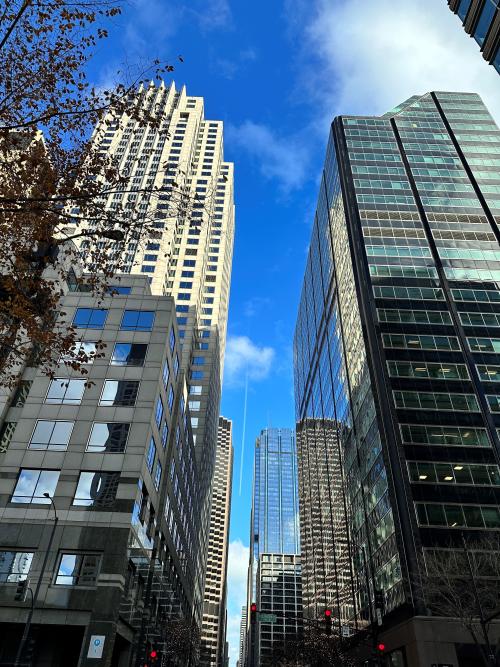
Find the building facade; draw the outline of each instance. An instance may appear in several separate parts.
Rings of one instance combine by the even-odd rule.
[[[299,480],[299,492],[302,581],[304,616],[311,620],[323,620],[325,609],[330,609],[339,628],[350,613],[350,562],[343,496],[343,489],[338,436],[338,425],[334,419],[308,418],[297,423],[296,431]]]
[[[257,664],[263,667],[277,664],[281,652],[286,646],[287,640],[295,640],[301,635],[303,627],[302,589],[301,576],[301,556],[296,554],[282,554],[262,553],[259,558],[257,577],[257,597],[259,613],[257,643],[259,660]],[[266,614],[277,616],[271,622],[265,620]]]
[[[500,73],[500,17],[499,4],[498,0],[448,0],[448,4],[451,10],[459,17],[463,24],[466,33],[475,39],[480,48],[483,58],[495,68],[498,73]]]
[[[244,667],[246,659],[246,647],[247,625],[247,609],[246,605],[242,607],[241,615],[240,632],[239,654],[238,667]]]
[[[200,570],[205,571],[209,534],[211,496],[216,456],[218,424],[226,335],[234,234],[233,164],[224,160],[223,143],[223,122],[204,119],[204,98],[188,96],[185,88],[162,84],[143,87],[137,92],[137,103],[158,120],[157,126],[142,124],[126,115],[118,118],[111,114],[105,117],[95,131],[93,140],[96,147],[113,158],[122,173],[128,173],[136,193],[112,191],[104,206],[111,212],[117,208],[129,210],[136,223],[143,219],[154,232],[147,240],[136,238],[121,248],[119,243],[100,241],[102,247],[120,256],[120,271],[149,277],[152,294],[174,296],[180,343],[180,364],[188,383],[191,420],[199,478],[200,518]],[[91,256],[92,240],[81,241],[82,257]],[[204,581],[197,595],[201,617]],[[75,221],[84,225],[78,218],[78,211],[74,211]]]
[[[188,629],[196,623],[196,588],[200,586],[198,534],[197,471],[189,414],[188,384],[180,367],[181,352],[173,298],[152,295],[146,277],[130,276],[99,301],[77,285],[62,298],[60,321],[74,325],[78,344],[89,357],[86,376],[71,367],[71,359],[61,359],[53,378],[28,365],[2,416],[0,462],[0,665],[13,664],[30,603],[15,599],[17,582],[27,578],[32,591],[41,583],[29,641],[23,658],[32,664],[72,667],[96,664],[91,650],[97,637],[102,667],[143,664],[146,640],[161,653],[169,651],[169,624],[182,622]]]
[[[226,648],[226,621],[228,540],[229,536],[233,461],[232,432],[232,421],[220,416],[219,423],[217,449],[211,508],[203,617],[200,665],[208,667],[224,667]]]
[[[249,570],[248,576],[247,611],[253,601],[260,610],[258,576],[262,553],[273,554],[280,558],[282,554],[291,555],[300,555],[300,548],[297,467],[295,437],[293,430],[289,429],[268,428],[263,430],[256,440],[255,449],[253,495],[252,503]],[[252,667],[260,664],[260,633],[268,631],[260,622],[252,626],[247,614],[247,667]]]
[[[429,565],[449,549],[463,550],[462,534],[471,552],[480,548],[480,540],[500,530],[498,377],[500,249],[500,132],[477,94],[435,92],[411,98],[382,117],[337,117],[332,124],[300,302],[294,345],[296,413],[299,430],[307,428],[308,420],[326,420],[336,428],[342,489],[340,510],[344,512],[350,573],[343,617],[354,633],[369,625],[375,616],[374,591],[383,591],[383,639],[393,662],[405,659],[408,667],[430,663],[438,654],[441,661],[460,665],[465,632],[458,624],[429,617],[422,583]],[[339,547],[345,539],[332,519],[330,534]],[[343,590],[345,570],[335,588]]]

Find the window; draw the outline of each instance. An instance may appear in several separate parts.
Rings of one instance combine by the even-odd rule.
[[[15,583],[26,579],[31,567],[34,553],[33,552],[11,551],[0,551],[0,583]]]
[[[474,37],[480,46],[483,46],[485,40],[497,8],[497,2],[493,2],[493,0],[485,0],[485,1],[474,32]]]
[[[468,11],[471,4],[471,0],[461,0],[458,9],[457,13],[461,20],[464,22]]]
[[[202,392],[202,385],[191,385],[189,388],[189,394],[192,395],[200,395]]]
[[[193,358],[193,365],[204,365],[205,363],[205,358],[200,356],[196,356],[194,357]]]
[[[173,405],[174,401],[174,392],[172,386],[169,386],[168,397],[168,407],[170,412],[172,412]]]
[[[467,338],[470,349],[474,352],[493,353],[500,353],[500,338]]]
[[[67,553],[62,553],[59,562],[54,584],[58,585],[73,586],[95,586],[100,568],[101,556],[97,554]]]
[[[120,329],[123,330],[146,331],[151,331],[155,317],[155,311],[125,310],[123,314]]]
[[[80,379],[54,378],[50,383],[45,402],[47,403],[60,404],[70,404],[75,405],[80,404],[84,393],[86,380]]]
[[[75,342],[74,347],[66,354],[62,355],[60,361],[63,363],[70,363],[76,360],[80,361],[82,363],[89,364],[93,363],[96,353],[96,342],[89,342],[80,341]]]
[[[460,394],[424,392],[404,391],[393,391],[395,403],[397,408],[408,409],[427,410],[452,411],[479,412],[479,408],[475,394]]]
[[[156,466],[154,474],[154,485],[157,491],[158,490],[159,490],[161,480],[162,472],[162,466],[159,460],[158,460],[156,464]]]
[[[173,358],[173,362],[174,372],[176,378],[178,377],[179,369],[179,359],[177,354],[175,354]]]
[[[169,361],[165,360],[163,368],[162,376],[164,385],[166,386],[167,385],[170,373],[168,362]]]
[[[81,472],[73,501],[73,505],[86,506],[103,507],[111,505],[115,499],[120,476],[120,472],[102,472]]]
[[[162,447],[165,448],[167,443],[169,431],[168,424],[165,422],[162,429],[161,438]]]
[[[195,380],[199,380],[204,378],[204,372],[202,371],[198,371],[192,370],[190,374],[191,379]]]
[[[74,421],[60,421],[38,420],[32,435],[29,445],[29,449],[56,450],[66,451],[74,425]]]
[[[151,438],[150,441],[149,448],[147,454],[146,461],[148,469],[152,474],[152,472],[153,468],[156,457],[156,446],[153,438]]]
[[[93,452],[97,452],[120,453],[125,451],[128,436],[130,427],[130,423],[121,423],[117,422],[109,423],[93,422],[92,429],[87,444],[86,451]]]
[[[173,354],[175,346],[175,341],[176,343],[174,329],[172,328],[170,329],[169,340],[170,350],[172,354]]]
[[[12,398],[11,407],[22,407],[25,403],[31,387],[32,381],[22,380],[17,387]]]
[[[17,423],[13,421],[4,421],[0,429],[0,453],[6,452],[9,446],[13,436]]]
[[[108,309],[78,308],[77,308],[73,321],[73,326],[79,328],[103,328],[107,319]]]
[[[107,288],[107,293],[113,295],[118,294],[127,295],[131,293],[131,286],[126,286],[112,285]]]
[[[160,428],[161,422],[163,416],[164,410],[164,406],[161,397],[158,397],[156,405],[155,414],[155,420],[158,428]]]
[[[99,405],[104,406],[134,406],[136,401],[139,385],[139,381],[125,380],[106,380],[104,383],[103,390]]]
[[[147,344],[127,343],[116,343],[113,352],[111,360],[111,365],[134,366],[143,366],[147,351],[148,346]]]
[[[50,499],[43,496],[46,492],[50,497],[54,496],[60,472],[59,470],[21,469],[11,500],[11,503],[50,504]]]
[[[189,401],[189,408],[191,412],[200,410],[201,402],[199,401]]]

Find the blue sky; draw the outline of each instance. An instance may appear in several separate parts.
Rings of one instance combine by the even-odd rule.
[[[91,64],[89,77],[101,86],[115,81],[115,72],[157,58],[174,63],[181,53],[185,62],[176,64],[173,80],[187,86],[188,94],[205,97],[205,116],[225,121],[225,158],[235,162],[236,230],[222,414],[232,419],[235,457],[231,525],[228,615],[232,666],[236,662],[240,609],[244,602],[254,441],[260,430],[268,425],[294,427],[292,347],[294,326],[321,168],[332,118],[339,113],[378,114],[386,111],[411,95],[432,90],[467,90],[481,93],[496,117],[500,118],[500,78],[481,58],[476,43],[464,33],[457,18],[448,10],[446,0],[376,0],[255,0],[251,2],[224,0],[129,0]],[[242,434],[246,372],[249,377],[245,448],[242,460]],[[240,495],[240,465],[243,471]]]

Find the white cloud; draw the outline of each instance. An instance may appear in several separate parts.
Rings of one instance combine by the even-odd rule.
[[[476,42],[465,34],[459,20],[449,9],[444,1],[422,0],[417,4],[412,0],[378,0],[374,3],[363,0],[315,0],[313,6],[309,5],[309,21],[301,28],[297,23],[289,21],[296,38],[300,32],[303,49],[301,56],[307,64],[302,69],[301,85],[307,85],[310,95],[319,108],[318,128],[323,134],[334,116],[340,114],[357,114],[368,115],[384,113],[412,95],[437,90],[479,92],[495,117],[500,118],[500,90],[498,73],[483,60]],[[289,0],[289,11],[295,6],[299,11],[303,0]]]
[[[220,29],[227,29],[232,27],[233,21],[231,10],[228,0],[203,0],[200,2],[196,2],[194,8],[192,3],[185,5],[196,17],[202,29],[208,31]]]
[[[248,372],[248,378],[252,380],[260,380],[265,378],[269,373],[276,353],[272,347],[260,347],[254,343],[246,336],[230,336],[227,341],[225,355],[225,379],[228,384],[236,384],[243,379]]]
[[[227,629],[227,638],[230,648],[230,664],[234,667],[238,658],[240,633],[241,611],[241,607],[246,604],[247,577],[249,558],[249,548],[243,545],[240,539],[229,543],[227,583],[228,588],[227,609],[228,614]]]
[[[277,179],[285,193],[302,186],[307,176],[307,170],[309,159],[308,151],[304,142],[299,136],[293,137],[281,137],[275,134],[273,130],[264,124],[260,124],[247,120],[239,126],[226,126],[226,142],[236,145],[244,149],[258,162],[261,173],[268,179]]]
[[[253,297],[245,302],[244,307],[244,312],[245,316],[250,318],[253,317],[263,310],[268,309],[272,302],[268,297]]]

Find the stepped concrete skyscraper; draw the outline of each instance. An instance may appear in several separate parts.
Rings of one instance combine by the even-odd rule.
[[[278,614],[277,623],[258,622],[254,626],[247,611],[246,666],[253,667],[262,664],[271,656],[274,649],[284,641],[286,636],[296,636],[301,627],[302,603],[300,580],[300,551],[298,489],[295,435],[292,429],[267,428],[261,431],[255,445],[254,476],[251,523],[250,556],[248,579],[247,609],[255,602],[259,611]],[[286,581],[288,597],[283,596]]]
[[[448,0],[448,4],[451,10],[459,17],[463,24],[466,33],[473,37],[478,44],[483,57],[490,64],[500,73],[500,19],[499,0]]]
[[[324,424],[337,431],[328,444],[334,458],[331,486],[336,505],[324,541],[343,554],[333,589],[342,608],[342,623],[355,633],[367,627],[382,639],[390,664],[418,667],[435,662],[458,665],[482,662],[472,639],[456,619],[459,613],[430,615],[433,603],[426,580],[441,585],[431,574],[443,560],[453,557],[462,576],[469,558],[476,564],[500,528],[500,209],[500,132],[478,94],[434,92],[413,97],[381,117],[337,117],[332,123],[301,296],[294,343],[296,413],[298,433],[309,432],[299,449],[301,475],[312,466],[304,456],[324,447]],[[499,586],[498,577],[476,565],[476,581],[488,575],[490,590]],[[499,625],[490,627],[491,646],[497,644]],[[321,426],[314,446],[314,424]],[[463,586],[472,585],[466,574]]]
[[[207,566],[204,601],[201,655],[200,665],[208,667],[224,667],[224,661],[226,638],[226,615],[227,589],[226,585],[228,554],[233,463],[232,430],[232,422],[221,416],[219,420],[217,450],[213,484],[209,534]]]
[[[206,559],[212,483],[216,457],[217,436],[226,335],[234,234],[233,165],[223,159],[223,122],[204,119],[204,98],[188,96],[185,88],[162,84],[142,87],[137,94],[137,102],[158,120],[158,126],[143,124],[125,115],[119,119],[107,115],[94,132],[94,144],[117,159],[120,170],[128,173],[138,194],[114,191],[105,204],[111,213],[118,206],[128,208],[136,220],[152,220],[156,238],[136,239],[123,250],[123,272],[144,275],[149,278],[152,294],[174,296],[180,340],[179,363],[189,382],[189,404],[199,478],[201,556]],[[84,258],[88,254],[92,241],[86,240],[81,243]],[[159,188],[156,197],[151,196],[151,188]],[[197,594],[201,604],[203,589]]]

